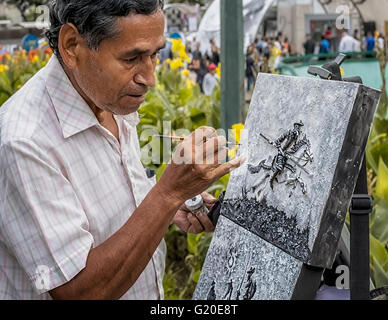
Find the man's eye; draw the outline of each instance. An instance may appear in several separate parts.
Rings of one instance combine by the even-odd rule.
[[[126,59],[125,61],[129,63],[136,61],[137,57],[133,57],[133,58]]]

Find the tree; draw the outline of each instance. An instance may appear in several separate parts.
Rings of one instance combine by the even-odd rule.
[[[6,3],[12,5],[16,6],[18,10],[19,10],[24,20],[27,21],[31,19],[31,16],[33,20],[34,19],[36,15],[34,11],[31,15],[31,9],[37,7],[37,6],[47,4],[49,0],[5,0]]]

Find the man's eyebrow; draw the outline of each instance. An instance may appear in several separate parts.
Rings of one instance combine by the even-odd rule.
[[[135,49],[128,51],[123,55],[128,56],[133,56],[146,54],[150,52],[149,50],[143,50],[139,48],[135,48]],[[166,46],[166,41],[164,44],[157,48],[155,52],[157,52],[165,48]]]

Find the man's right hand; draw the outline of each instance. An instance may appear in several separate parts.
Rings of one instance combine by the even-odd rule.
[[[185,139],[178,147],[158,184],[159,189],[168,198],[180,204],[193,197],[203,192],[223,176],[240,166],[245,160],[241,157],[226,163],[228,153],[226,137],[221,136],[217,136],[216,130],[209,127],[201,127]]]

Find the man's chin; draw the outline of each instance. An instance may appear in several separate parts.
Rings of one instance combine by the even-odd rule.
[[[128,105],[123,105],[118,108],[116,107],[112,113],[116,115],[123,116],[125,116],[134,113],[138,111],[141,105],[130,105],[126,104]]]
[[[119,115],[125,116],[126,115],[137,112],[146,98],[134,99],[130,96],[124,96],[117,104],[113,105],[111,105],[110,109],[112,110],[114,114]]]

